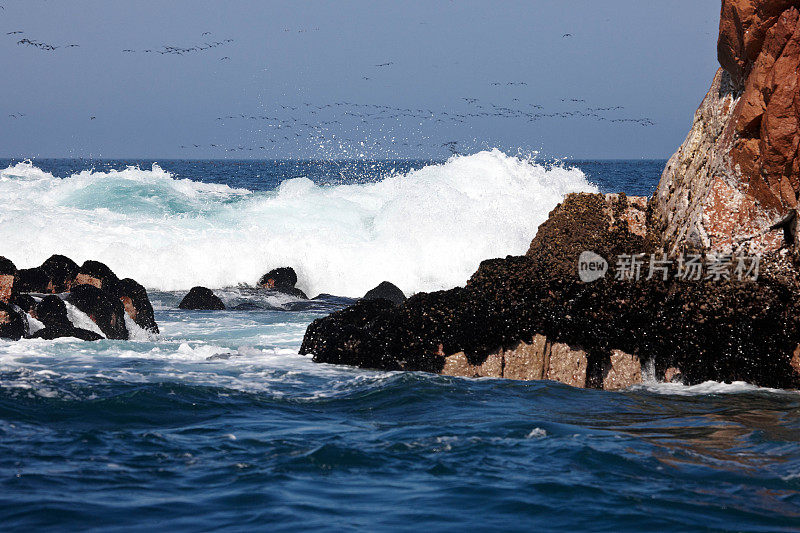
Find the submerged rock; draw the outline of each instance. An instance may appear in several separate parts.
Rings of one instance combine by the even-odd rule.
[[[406,301],[406,296],[398,287],[388,281],[384,281],[374,288],[369,291],[364,295],[363,299],[368,300],[381,299],[385,299],[398,305]]]
[[[189,292],[181,301],[179,305],[179,309],[194,310],[224,310],[225,306],[221,299],[214,294],[210,289],[201,286],[197,286],[192,288]]]
[[[282,267],[274,269],[264,275],[259,279],[258,284],[260,287],[280,292],[303,299],[307,299],[305,293],[295,287],[298,280],[296,273],[292,267]]]

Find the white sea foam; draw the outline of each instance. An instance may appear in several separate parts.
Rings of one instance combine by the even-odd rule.
[[[482,259],[524,253],[541,222],[568,191],[597,191],[578,168],[549,167],[495,150],[461,156],[402,175],[389,176],[378,183],[318,186],[306,178],[287,180],[274,192],[256,193],[220,185],[175,179],[160,167],[103,172],[85,171],[63,179],[48,174],[30,163],[19,163],[0,172],[0,252],[21,267],[36,266],[53,253],[62,253],[80,262],[90,258],[103,261],[122,277],[133,277],[151,289],[182,290],[198,284],[216,288],[256,282],[260,275],[274,267],[291,266],[298,270],[300,288],[312,296],[322,292],[355,297],[387,279],[409,294],[463,285]]]

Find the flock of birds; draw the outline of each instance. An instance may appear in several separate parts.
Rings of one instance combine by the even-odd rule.
[[[523,105],[518,97],[512,98],[513,104],[505,105],[470,97],[463,97],[458,108],[406,108],[387,105],[344,101],[322,104],[303,102],[298,105],[280,105],[268,114],[254,114],[240,113],[216,117],[216,121],[223,127],[233,124],[261,141],[246,145],[239,143],[232,145],[227,142],[181,144],[180,149],[204,148],[232,153],[263,151],[291,148],[286,143],[311,143],[319,147],[337,147],[339,152],[382,150],[404,147],[420,148],[437,146],[454,154],[459,152],[460,141],[455,140],[442,143],[430,141],[438,135],[435,127],[448,125],[460,128],[472,127],[475,120],[523,120],[531,123],[546,119],[586,119],[615,124],[631,124],[647,127],[656,125],[650,118],[626,118],[612,115],[625,109],[621,106],[587,107],[585,99],[573,98],[560,99],[563,105],[574,109],[546,112],[544,106],[530,103]],[[203,32],[200,37],[204,42],[189,46],[163,45],[157,48],[134,49],[129,47],[121,51],[126,54],[152,54],[181,56],[207,52],[233,44],[235,39],[213,39],[211,32]],[[47,52],[68,48],[78,48],[79,44],[57,45],[26,37],[21,29],[5,33],[16,40],[17,45],[35,48]],[[490,87],[512,89],[525,89],[529,84],[524,81],[490,81]],[[373,64],[374,68],[387,69],[395,65],[394,60]],[[306,33],[320,28],[296,30],[284,27],[284,32]],[[7,115],[14,120],[26,117],[25,113],[18,112]],[[231,61],[230,56],[222,56],[217,61]],[[564,34],[562,38],[571,38],[573,34]],[[225,139],[233,136],[226,131]],[[362,76],[362,80],[372,80],[367,76]],[[95,120],[97,116],[90,116],[88,120]],[[243,128],[244,120],[249,125]],[[432,131],[424,131],[430,126]]]
[[[296,105],[278,105],[269,112],[256,114],[240,113],[215,117],[220,127],[235,125],[237,131],[248,130],[258,142],[251,144],[217,142],[213,143],[196,142],[180,145],[182,150],[207,149],[228,153],[273,151],[276,146],[311,144],[339,154],[377,150],[384,154],[402,153],[404,148],[440,147],[453,154],[462,152],[466,147],[463,141],[454,140],[441,143],[430,142],[441,126],[471,127],[476,120],[523,120],[531,123],[546,119],[587,119],[616,124],[630,123],[646,127],[655,125],[650,118],[625,118],[613,116],[612,113],[624,110],[624,106],[594,107],[581,106],[577,109],[549,112],[542,105],[534,104],[513,107],[486,101],[473,97],[465,97],[457,104],[445,109],[423,108],[407,108],[388,105],[343,101],[321,104],[310,102],[302,102]],[[586,104],[585,100],[572,98],[561,101],[570,104]],[[232,136],[224,132],[219,137],[226,139]]]

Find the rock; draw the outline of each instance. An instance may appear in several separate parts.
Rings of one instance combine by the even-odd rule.
[[[564,343],[556,343],[551,345],[549,356],[549,365],[547,375],[547,379],[560,382],[575,387],[584,388],[587,384],[588,356],[587,352],[581,349],[574,348]]]
[[[384,281],[374,288],[370,290],[364,295],[363,299],[368,300],[381,299],[385,299],[395,304],[401,304],[407,299],[404,293],[396,286],[388,281]]]
[[[113,295],[118,295],[120,291],[120,280],[108,266],[98,261],[89,260],[84,262],[75,278],[74,285],[90,285],[102,289],[107,293]]]
[[[61,293],[69,291],[79,270],[77,264],[63,255],[54,255],[49,258],[39,267],[18,270],[18,292],[47,293]]]
[[[55,295],[51,295],[42,299],[36,306],[36,318],[47,327],[62,328],[72,327],[72,323],[69,321],[66,307],[62,299]]]
[[[146,290],[141,284],[130,278],[124,278],[119,283],[119,297],[123,304],[124,308],[127,313],[135,323],[144,329],[157,334],[160,332],[154,316],[154,311]]]
[[[124,317],[125,311],[122,303],[115,294],[110,294],[105,290],[90,284],[80,284],[73,287],[68,297],[67,301],[89,316],[91,320],[95,322],[108,339],[116,339],[125,340],[129,338]]]
[[[298,279],[296,273],[292,267],[281,267],[270,271],[259,279],[258,285],[264,288],[280,292],[304,299],[308,297],[300,290],[295,287]]]
[[[4,257],[0,256],[0,302],[5,303],[9,302],[14,292],[14,288],[17,270],[13,262]]]
[[[686,384],[741,380],[759,385],[790,388],[800,386],[800,377],[789,364],[800,335],[800,301],[788,295],[800,293],[799,273],[777,253],[762,258],[762,272],[757,281],[701,280],[690,282],[658,276],[637,281],[618,280],[611,274],[592,283],[584,283],[577,276],[577,260],[582,250],[592,249],[610,260],[621,253],[650,253],[651,240],[631,231],[627,217],[615,216],[629,208],[617,204],[620,200],[597,195],[569,194],[539,229],[526,256],[484,261],[465,287],[428,294],[421,293],[396,306],[385,300],[364,300],[310,324],[300,352],[313,355],[313,361],[387,370],[412,370],[470,376],[491,376],[518,379],[552,379],[576,386],[614,389],[640,382],[641,361],[654,361],[656,375],[663,375],[668,367],[680,367]]]
[[[37,267],[38,268],[20,269],[17,273],[17,284],[16,291],[26,293],[47,293],[52,292],[50,289],[50,280],[46,273],[41,268]]]
[[[642,376],[641,363],[638,357],[618,350],[614,350],[611,355],[604,372],[603,381],[603,390],[615,390],[624,389],[642,383]]]
[[[0,302],[0,338],[12,340],[18,340],[27,334],[27,321],[22,311],[17,307],[8,303]]]
[[[718,56],[723,69],[718,70],[711,88],[696,114],[692,128],[684,143],[670,160],[663,174],[653,201],[654,232],[672,253],[685,249],[726,252],[744,246],[752,253],[773,251],[785,244],[783,234],[767,231],[775,221],[796,209],[800,192],[800,14],[798,0],[723,0]]]
[[[225,306],[221,299],[214,294],[210,289],[198,286],[192,288],[186,296],[182,300],[179,305],[179,309],[194,310],[224,310]]]
[[[50,292],[60,293],[67,292],[71,289],[73,282],[79,271],[78,265],[66,256],[56,254],[47,259],[39,268],[49,279]]]
[[[28,294],[15,294],[11,301],[12,304],[17,306],[23,311],[29,314],[36,319],[36,313],[37,303],[35,299]]]
[[[69,321],[66,306],[59,296],[51,295],[46,297],[37,305],[36,312],[37,317],[46,327],[31,335],[31,338],[40,338],[50,340],[57,338],[68,337],[73,337],[84,340],[93,341],[102,339],[103,337],[95,332],[76,327]]]

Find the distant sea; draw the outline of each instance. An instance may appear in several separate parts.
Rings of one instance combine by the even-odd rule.
[[[54,252],[78,260],[97,259],[148,287],[162,334],[137,333],[132,341],[0,341],[0,523],[4,530],[123,530],[342,531],[720,530],[797,531],[800,520],[800,396],[797,392],[711,382],[691,387],[654,381],[620,392],[578,390],[557,383],[462,379],[423,374],[391,373],[315,364],[297,353],[308,323],[348,304],[381,281],[391,280],[408,294],[461,286],[483,259],[524,253],[539,226],[565,193],[576,191],[652,194],[665,161],[569,161],[556,164],[518,158],[495,150],[439,161],[178,161],[0,160],[0,252],[22,268],[37,265]],[[298,271],[300,288],[316,299],[308,301],[250,288],[264,271],[290,265]],[[228,304],[227,311],[193,312],[176,309],[181,298],[192,285],[208,285]]]

